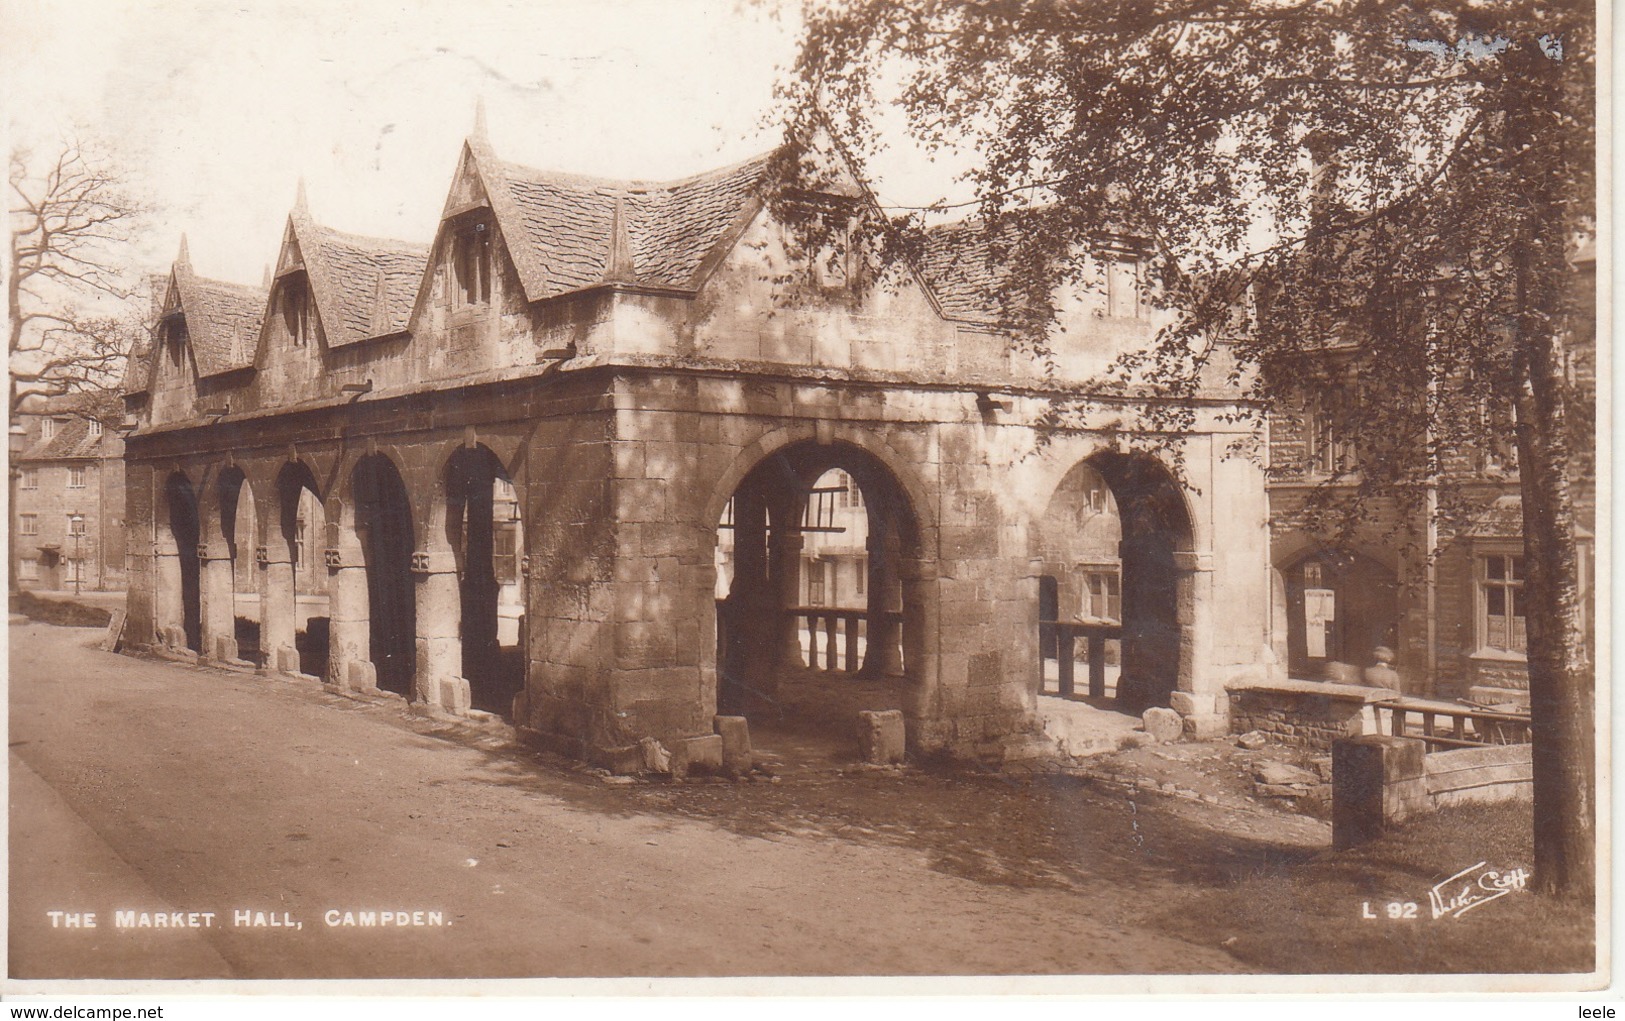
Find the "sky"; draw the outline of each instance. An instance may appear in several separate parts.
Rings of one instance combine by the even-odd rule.
[[[316,220],[346,231],[427,242],[432,234],[478,99],[485,103],[489,139],[499,156],[516,163],[597,176],[663,180],[722,166],[771,148],[777,137],[765,124],[777,74],[794,59],[796,17],[793,3],[774,16],[773,0],[393,0],[207,2],[203,0],[0,0],[6,27],[0,49],[10,148],[50,154],[70,134],[109,152],[134,189],[155,207],[136,253],[145,270],[166,270],[185,232],[193,267],[204,276],[257,284],[274,256],[301,176]]]

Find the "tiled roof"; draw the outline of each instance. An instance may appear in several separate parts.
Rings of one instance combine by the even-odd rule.
[[[333,348],[405,331],[428,258],[428,246],[401,241],[359,236],[336,231],[296,215],[294,223],[306,270],[310,276],[328,346]]]
[[[961,222],[928,228],[918,266],[922,278],[935,297],[945,317],[988,323],[997,322],[999,315],[996,294],[1008,278],[1008,269],[991,263],[991,250],[987,231],[976,222]]]
[[[150,370],[151,344],[138,344],[129,354],[121,387],[123,393],[130,394],[146,392],[150,384]]]
[[[758,186],[772,157],[764,155],[731,167],[666,184],[602,180],[545,172],[483,157],[479,163],[501,227],[530,300],[556,296],[614,279],[641,284],[693,288],[705,259],[755,212]]]
[[[24,427],[29,435],[29,444],[18,454],[17,461],[40,461],[81,459],[120,455],[117,434],[104,418],[104,433],[100,436],[92,436],[88,419],[83,416],[95,412],[106,399],[90,394],[73,394],[52,397],[23,412]],[[56,420],[53,436],[48,440],[43,438],[43,431],[37,421],[48,417]],[[104,406],[99,409],[105,414],[110,409]]]
[[[198,277],[184,263],[176,266],[176,280],[179,287],[180,308],[185,317],[188,336],[201,379],[252,366],[268,295],[264,289]]]

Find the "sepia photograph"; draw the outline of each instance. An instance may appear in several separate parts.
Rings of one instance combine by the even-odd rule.
[[[1512,993],[1611,996],[1609,135],[1610,9],[1581,0],[395,0],[92,0],[0,2],[0,81],[10,162],[6,998],[289,995],[877,994]]]

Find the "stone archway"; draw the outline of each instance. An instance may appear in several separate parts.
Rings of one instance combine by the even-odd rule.
[[[1398,585],[1394,572],[1376,559],[1352,549],[1327,546],[1310,548],[1289,559],[1280,570],[1283,577],[1287,628],[1287,663],[1290,676],[1301,679],[1331,679],[1331,674],[1341,672],[1337,664],[1353,669],[1342,672],[1345,680],[1374,664],[1377,647],[1397,648],[1399,609]]]
[[[194,652],[202,652],[202,613],[200,587],[200,562],[197,554],[201,533],[201,523],[197,495],[189,478],[182,472],[176,471],[166,481],[164,506],[167,514],[168,536],[160,535],[156,581],[159,599],[155,617],[158,626],[160,642],[173,646],[181,644]]]
[[[477,709],[506,714],[524,682],[521,552],[523,548],[521,502],[509,474],[496,454],[483,444],[458,448],[445,464],[445,538],[454,557],[458,579],[461,676],[468,681],[470,704]]]
[[[873,454],[853,444],[796,442],[767,454],[743,476],[719,517],[717,555],[717,709],[724,714],[812,720],[851,720],[856,710],[901,708],[913,715],[921,654],[921,600],[915,569],[919,561],[919,529],[912,507],[899,481]],[[809,537],[837,535],[845,542],[809,541]]]
[[[1119,707],[1136,713],[1149,706],[1169,706],[1174,691],[1192,691],[1194,670],[1193,524],[1186,498],[1172,472],[1151,454],[1108,449],[1095,452],[1070,470],[1057,487],[1040,528],[1040,557],[1047,563],[1041,577],[1055,571],[1070,574],[1069,585],[1058,585],[1057,604],[1067,608],[1058,613],[1057,631],[1071,633],[1088,646],[1091,659],[1100,658],[1115,671],[1111,691]],[[1091,670],[1091,688],[1106,690],[1098,667]],[[1059,556],[1065,563],[1048,563]]]
[[[366,578],[369,652],[378,687],[410,698],[414,697],[416,629],[415,588],[412,572],[414,541],[410,495],[396,465],[384,454],[370,454],[359,459],[351,474],[351,493],[354,504],[353,521]]]

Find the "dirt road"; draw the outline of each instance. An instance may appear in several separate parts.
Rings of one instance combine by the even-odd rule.
[[[412,716],[400,704],[358,702],[285,682],[107,654],[93,647],[100,633],[17,623],[10,628],[11,850],[10,974],[14,977],[418,977],[1220,973],[1239,969],[1222,949],[1179,941],[1138,924],[1185,883],[1217,881],[1270,849],[1239,838],[1217,841],[1193,868],[1191,820],[1080,789],[951,776],[870,777],[769,785],[610,787],[561,763],[504,746],[491,730]],[[331,925],[369,912],[392,912],[389,926]],[[182,922],[184,927],[138,927],[141,913]],[[69,914],[95,912],[96,928],[67,928]],[[208,927],[185,927],[189,912],[213,912]]]

